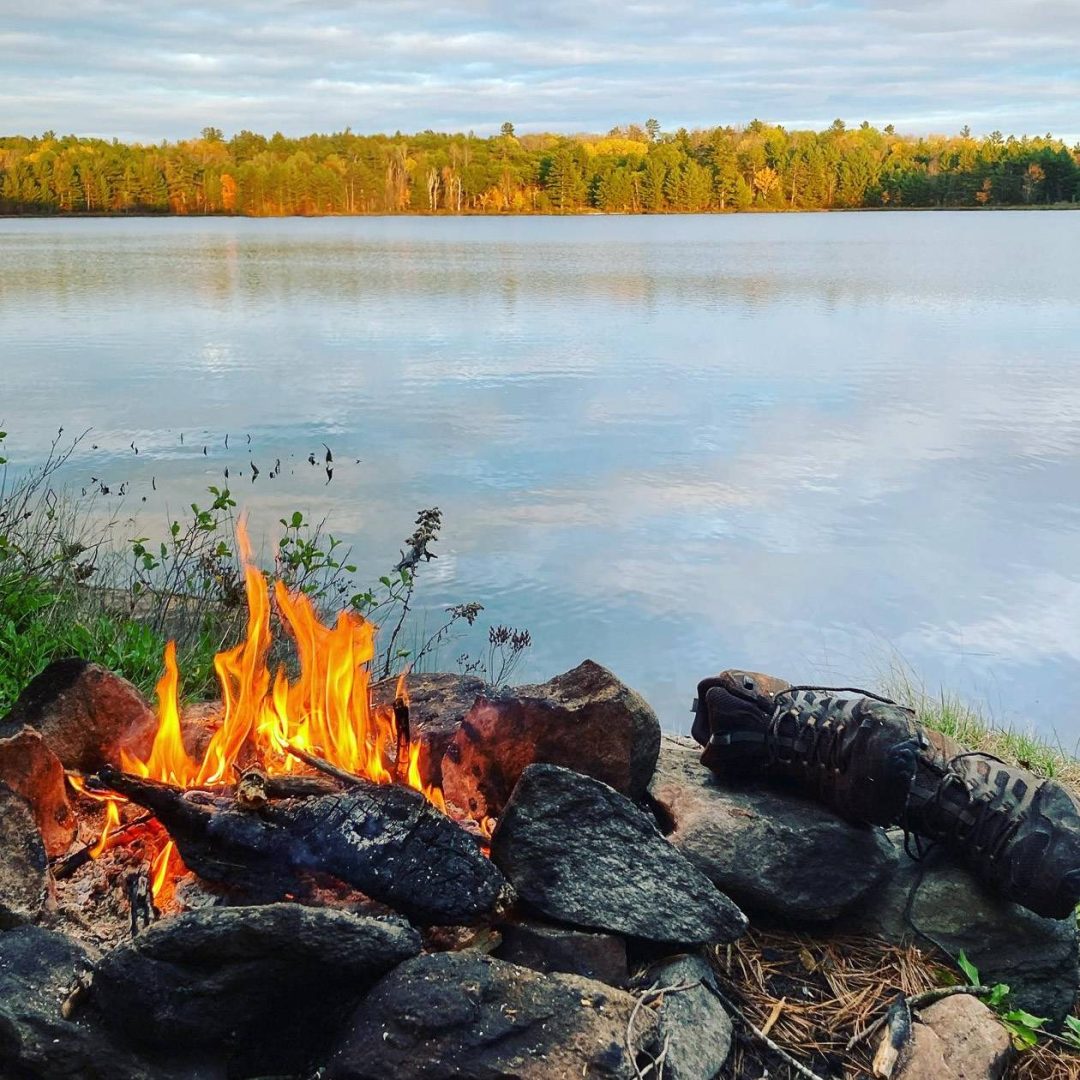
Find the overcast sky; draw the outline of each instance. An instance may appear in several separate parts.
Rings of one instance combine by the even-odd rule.
[[[824,127],[837,117],[915,132],[1001,131],[1080,138],[1080,0],[698,0],[547,0],[540,2],[469,0],[225,0],[204,4],[150,0],[0,0],[0,134],[56,131],[150,141],[194,136],[205,126],[295,134],[351,128],[356,131],[472,130],[485,135],[510,119],[520,131],[600,131],[655,115],[665,129],[745,122],[754,117],[795,127]]]

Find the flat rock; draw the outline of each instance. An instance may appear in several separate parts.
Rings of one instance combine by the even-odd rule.
[[[664,735],[657,767],[648,792],[674,826],[667,839],[743,909],[798,921],[829,921],[857,904],[895,870],[898,860],[895,848],[882,829],[850,824],[819,804],[792,794],[761,789],[737,789],[723,783],[700,763],[700,747],[689,740]]]
[[[162,921],[107,955],[96,970],[93,988],[94,1004],[112,1028],[144,1048],[161,1051],[177,1045],[202,1049],[227,1065],[232,1076],[301,1071],[327,1050],[336,1028],[368,987],[398,963],[419,953],[420,937],[406,924],[294,904],[274,904],[260,907],[208,908]]]
[[[451,740],[442,761],[443,790],[448,802],[475,820],[498,817],[526,766],[535,762],[562,765],[594,777],[632,798],[642,797],[652,775],[660,745],[660,725],[654,712],[641,696],[621,683],[611,672],[588,659],[579,666],[543,684],[518,687],[496,696],[484,696],[475,702]]]
[[[1046,919],[990,893],[964,869],[952,862],[940,847],[918,863],[901,854],[897,872],[869,895],[858,911],[850,913],[851,928],[869,931],[893,943],[919,940],[947,949],[955,958],[962,950],[979,969],[984,983],[1006,982],[1012,989],[1012,1000],[1021,1008],[1060,1024],[1072,1008],[1080,979],[1076,919]],[[902,852],[902,836],[893,832],[891,839]]]
[[[68,658],[51,663],[27,685],[10,712],[0,723],[0,737],[14,735],[26,724],[39,731],[50,749],[67,769],[91,772],[108,763],[119,764],[121,748],[144,758],[149,752],[157,726],[156,715],[133,684],[98,665],[78,658]]]
[[[910,1048],[902,1057],[895,1080],[1001,1080],[1012,1057],[1013,1050],[1009,1036],[992,1012],[983,1002],[969,995],[956,995],[935,1003],[919,1013]]]
[[[45,849],[29,802],[0,782],[0,930],[36,921],[43,909],[48,895],[49,879]]]
[[[0,933],[0,1076],[14,1080],[145,1080],[200,1076],[210,1080],[215,1074],[144,1062],[94,1023],[66,1019],[60,1011],[79,974],[84,976],[91,968],[92,958],[85,948],[57,932],[29,926]],[[174,1046],[173,1062],[182,1058],[182,1047]]]
[[[65,853],[76,836],[77,822],[68,797],[63,767],[59,759],[47,746],[40,732],[27,726],[0,740],[0,781],[29,801],[48,856],[53,857]]]
[[[328,1062],[328,1080],[506,1080],[557,1080],[583,1077],[628,1080],[637,1076],[626,1043],[626,1028],[636,1001],[630,994],[576,975],[539,973],[470,950],[428,955],[404,963],[379,983],[354,1013]],[[634,1051],[657,1052],[657,1021],[651,1009],[642,1008],[634,1021]]]
[[[660,834],[651,816],[605,783],[563,767],[536,763],[525,769],[492,837],[491,854],[527,906],[544,917],[587,928],[630,935],[656,942],[695,944],[732,941],[743,933],[748,923],[742,912]]]
[[[574,974],[593,979],[615,986],[625,986],[629,976],[626,942],[617,935],[591,932],[529,920],[503,924],[501,928],[502,944],[494,951],[497,958],[539,971]]]
[[[684,987],[663,995],[657,1010],[661,1040],[667,1037],[668,1051],[665,1058],[663,1075],[670,1080],[709,1080],[718,1075],[730,1052],[733,1029],[731,1020],[717,997],[709,988],[718,986],[713,970],[704,958],[695,954],[685,954],[654,963],[640,981],[644,986]]]
[[[420,742],[423,748],[419,760],[420,776],[425,783],[442,787],[442,759],[452,739],[479,696],[495,694],[494,688],[483,680],[474,676],[449,673],[410,674],[406,680],[409,701],[410,737]],[[372,686],[372,701],[376,706],[393,704],[398,680],[389,678]]]

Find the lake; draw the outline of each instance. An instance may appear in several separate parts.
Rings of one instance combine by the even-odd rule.
[[[129,535],[162,535],[168,519],[230,471],[230,483],[258,539],[292,509],[329,518],[372,580],[394,563],[417,508],[438,504],[445,517],[438,559],[421,569],[420,614],[432,627],[443,605],[475,598],[487,606],[482,621],[529,628],[534,644],[514,680],[544,679],[591,656],[647,696],[669,730],[686,730],[696,680],[727,665],[763,670],[803,682],[875,685],[890,664],[906,664],[933,692],[942,686],[982,705],[999,722],[1055,733],[1072,750],[1080,732],[1080,213],[904,213],[695,217],[36,220],[0,220],[0,420],[16,470],[41,457],[56,429],[90,432],[67,477],[75,488],[105,479],[110,513],[139,516]],[[481,646],[477,638],[444,647],[440,667]],[[306,459],[334,452],[334,481]]]

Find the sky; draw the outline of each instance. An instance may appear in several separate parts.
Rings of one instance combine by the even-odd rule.
[[[206,126],[292,135],[349,128],[357,132],[443,130],[491,133],[509,119],[519,131],[594,132],[655,116],[664,130],[744,123],[755,117],[792,127],[824,128],[836,118],[917,133],[955,133],[966,124],[976,133],[1054,134],[1073,142],[1080,138],[1080,2],[1076,0],[698,0],[546,0],[542,3],[480,0],[228,0],[212,4],[127,0],[0,0],[0,134],[56,132],[144,141],[192,137]]]

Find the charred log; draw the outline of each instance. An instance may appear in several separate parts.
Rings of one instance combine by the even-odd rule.
[[[300,888],[306,873],[326,873],[424,924],[464,923],[491,910],[505,882],[498,870],[484,857],[475,839],[410,788],[360,781],[346,791],[307,798],[282,799],[253,810],[241,810],[235,798],[181,789],[105,768],[100,775],[100,783],[152,811],[173,838],[186,865],[205,879],[244,888],[266,896],[283,896]]]

